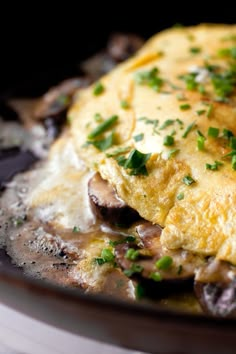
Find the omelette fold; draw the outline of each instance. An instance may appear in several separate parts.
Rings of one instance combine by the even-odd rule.
[[[44,177],[39,180],[28,199],[28,209],[39,210],[39,218],[52,221],[59,227],[69,228],[79,224],[84,232],[95,222],[94,217],[90,211],[86,214],[84,210],[89,210],[87,201],[81,196],[81,189],[85,189],[90,176],[97,171],[114,188],[121,199],[138,212],[143,219],[162,227],[161,242],[163,248],[169,250],[186,250],[198,255],[213,256],[217,259],[236,265],[236,83],[236,25],[211,25],[204,24],[192,27],[168,29],[154,36],[130,59],[119,66],[88,88],[79,91],[68,114],[69,126],[67,131],[52,147],[47,164],[42,173]]]

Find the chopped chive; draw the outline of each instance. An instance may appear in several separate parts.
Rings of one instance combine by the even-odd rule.
[[[168,136],[165,136],[163,141],[163,145],[168,146],[172,146],[174,143],[174,137],[170,135],[166,135]]]
[[[208,130],[208,136],[213,138],[217,138],[219,135],[219,128],[213,127],[209,127]]]
[[[100,113],[95,113],[94,118],[95,121],[99,123],[101,123],[103,120],[103,118]]]
[[[155,91],[159,92],[164,82],[162,78],[159,77],[159,72],[158,68],[155,67],[148,71],[137,72],[135,75],[135,81],[140,85],[146,85],[150,87]]]
[[[167,119],[161,126],[159,129],[162,130],[168,127],[169,126],[174,124],[175,120],[169,119]]]
[[[114,132],[110,132],[112,133],[108,135],[108,136],[103,139],[98,140],[88,141],[88,144],[91,145],[92,145],[98,149],[98,150],[103,151],[107,150],[108,149],[113,145],[114,141]]]
[[[197,138],[197,146],[198,150],[202,151],[203,149],[204,151],[204,147],[206,138],[203,136],[199,135]]]
[[[129,248],[126,253],[125,255],[125,259],[126,258],[130,260],[134,260],[133,261],[137,259],[139,256],[139,250],[135,250],[134,248]]]
[[[109,153],[106,153],[106,157],[108,157],[108,158],[117,156],[123,153],[125,153],[129,151],[130,151],[131,147],[127,146],[128,147],[120,147]]]
[[[160,282],[162,279],[162,277],[160,273],[156,271],[157,272],[154,272],[150,273],[149,278],[155,281],[156,282]]]
[[[110,249],[104,248],[101,253],[101,258],[103,258],[106,262],[110,262],[114,260],[115,256],[114,255]]]
[[[193,54],[197,54],[201,52],[201,48],[199,47],[193,47],[188,50]]]
[[[207,115],[206,113],[208,119],[209,118],[210,118],[212,114],[213,110],[213,104],[209,104],[207,111]]]
[[[93,93],[96,97],[97,96],[103,93],[105,89],[102,83],[101,82],[97,82],[94,87],[93,89]]]
[[[130,104],[125,100],[122,100],[120,103],[121,108],[125,109],[129,109],[130,108]]]
[[[196,183],[196,181],[190,176],[188,175],[186,176],[182,179],[183,183],[189,186],[190,185],[194,183]]]
[[[130,153],[127,159],[123,156],[120,156],[116,159],[119,165],[124,167],[126,169],[131,169],[130,174],[133,175],[148,175],[148,173],[146,167],[146,163],[149,159],[151,155],[150,153],[148,154],[144,154],[139,151],[135,149],[130,152]]]
[[[128,236],[127,236],[124,238],[120,240],[112,241],[110,239],[109,244],[110,246],[115,247],[117,245],[125,243],[131,243],[135,242],[136,239],[137,238],[131,235],[130,235]]]
[[[178,199],[176,200],[183,200],[184,198],[184,193],[182,192],[178,194],[176,198]]]
[[[116,115],[114,115],[104,121],[100,124],[89,134],[88,135],[88,139],[93,139],[100,135],[110,128],[118,119],[118,116]]]
[[[227,157],[231,157],[235,155],[236,155],[236,150],[233,150],[223,156],[224,158]]]
[[[203,114],[207,111],[203,109],[201,110],[197,110],[196,113],[198,116],[204,115]]]
[[[236,137],[232,137],[234,136],[230,137],[230,139],[229,146],[233,149],[235,150],[236,148]]]
[[[144,133],[141,133],[133,137],[136,142],[142,141],[144,137]]]
[[[178,266],[177,274],[180,275],[181,274],[183,270],[183,266],[181,265]]]
[[[173,261],[172,257],[168,256],[164,256],[160,258],[155,264],[156,267],[161,270],[165,270],[169,269],[173,262]]]
[[[72,232],[76,233],[80,232],[80,228],[78,226],[74,226]]]
[[[178,118],[177,117],[176,122],[182,127],[184,123],[183,122],[183,121]]]
[[[143,271],[143,267],[140,265],[133,263],[131,267],[130,268],[130,269],[123,270],[125,271],[123,272],[126,276],[130,277],[134,274],[137,273],[141,273]]]
[[[182,110],[187,110],[191,108],[191,105],[186,103],[187,104],[182,104],[178,107]]]
[[[169,151],[168,152],[167,158],[169,159],[175,156],[180,150],[181,149],[179,149],[175,148],[177,149],[172,149]]]
[[[193,122],[189,125],[188,125],[182,136],[182,138],[186,138],[191,131],[196,125],[195,122]]]
[[[219,166],[222,166],[223,164],[223,163],[219,161],[215,161],[214,164],[211,164],[207,163],[206,165],[206,169],[214,171],[217,171]]]
[[[232,156],[231,165],[233,170],[236,170],[236,155],[234,155]]]
[[[145,295],[145,288],[139,283],[138,283],[135,288],[135,293],[136,299],[140,299],[144,297]]]
[[[234,136],[233,132],[227,129],[223,129],[223,137],[229,139]]]

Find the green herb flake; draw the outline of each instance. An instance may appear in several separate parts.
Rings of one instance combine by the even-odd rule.
[[[206,169],[214,171],[217,171],[220,165],[221,167],[223,164],[223,163],[219,161],[215,161],[214,164],[211,164],[207,163],[206,165]]]
[[[178,107],[182,110],[189,110],[191,107],[191,105],[186,103],[187,104],[182,104]]]
[[[88,134],[87,138],[90,140],[95,138],[102,134],[110,128],[113,124],[117,122],[118,118],[118,116],[116,115],[114,115],[104,121],[100,124],[89,134]]]
[[[212,115],[214,106],[213,108],[213,104],[209,104],[208,107],[206,115],[207,115],[207,118],[210,118]]]
[[[219,135],[219,128],[213,127],[209,127],[208,130],[208,136],[213,138],[217,138]]]
[[[73,233],[77,233],[80,232],[80,228],[78,226],[74,226],[72,231]]]
[[[168,270],[171,266],[173,262],[173,261],[172,257],[168,256],[164,256],[160,258],[155,264],[156,267],[160,270]]]
[[[136,273],[140,273],[142,272],[144,268],[140,265],[133,263],[130,268],[130,269],[123,270],[125,271],[123,272],[126,276],[130,277],[134,274]]]
[[[131,261],[137,260],[137,259],[139,256],[139,250],[135,250],[134,248],[129,248],[126,253],[125,256],[126,259],[133,260]]]
[[[132,148],[128,146],[126,147],[120,147],[116,149],[115,150],[110,152],[111,153],[106,153],[106,157],[111,158],[111,157],[115,157],[121,154],[129,152],[131,149]]]
[[[186,100],[186,98],[183,93],[178,93],[176,96],[176,97],[178,101],[182,101]]]
[[[167,155],[167,159],[169,159],[175,156],[179,153],[180,149],[174,148],[176,149],[173,149],[169,150]]]
[[[103,118],[101,114],[99,113],[95,113],[94,116],[94,120],[98,123],[99,123],[103,122]]]
[[[178,199],[176,200],[183,200],[184,198],[184,193],[182,192],[178,194],[176,198]]]
[[[125,243],[134,243],[136,241],[136,237],[135,237],[131,235],[127,236],[124,238],[120,240],[112,241],[110,239],[109,244],[110,246],[115,247],[117,245]]]
[[[230,138],[229,145],[231,148],[235,150],[236,148],[236,137],[232,136]]]
[[[101,258],[102,258],[107,262],[111,262],[113,261],[115,257],[111,250],[106,248],[104,248],[101,253]]]
[[[193,183],[197,183],[196,182],[191,176],[188,175],[186,176],[182,179],[183,183],[189,186],[193,184]]]
[[[168,135],[164,137],[163,141],[163,145],[167,146],[171,146],[173,145],[175,141],[174,142],[174,137],[170,135]]]
[[[175,120],[171,119],[166,120],[162,125],[161,125],[159,129],[162,130],[174,124],[175,122]]]
[[[189,125],[188,125],[182,136],[182,138],[187,138],[188,134],[193,130],[193,128],[197,127],[196,126],[195,122],[193,122]]]
[[[144,287],[139,283],[138,283],[135,288],[135,293],[136,299],[142,299],[144,297],[146,292]]]
[[[164,82],[162,78],[159,77],[159,72],[158,68],[155,67],[148,71],[144,71],[138,72],[135,74],[135,80],[137,84],[142,85],[146,85],[153,89],[155,91],[159,92]]]
[[[150,153],[148,154],[144,154],[139,151],[135,149],[130,152],[130,153],[127,159],[125,157],[121,156],[116,159],[119,165],[125,168],[126,169],[130,169],[130,175],[148,175],[148,173],[146,167],[146,163],[149,159],[151,155]]]
[[[130,108],[130,104],[125,100],[122,100],[120,103],[121,108],[125,109],[129,109]]]
[[[223,137],[227,139],[229,139],[234,136],[233,132],[229,130],[224,128],[223,131]]]
[[[133,137],[136,143],[137,142],[142,141],[144,137],[144,133],[141,133]]]
[[[157,272],[154,272],[150,273],[149,278],[155,281],[155,282],[159,282],[162,281],[162,277],[160,273],[156,271]]]
[[[179,79],[184,81],[187,89],[190,90],[196,90],[198,86],[198,82],[197,84],[196,79],[197,74],[195,73],[191,73],[189,74],[181,75],[180,74]]]
[[[197,54],[201,52],[201,48],[199,47],[192,47],[189,49],[190,53],[195,54]]]
[[[233,170],[236,170],[236,154],[232,156],[231,165]]]
[[[196,113],[199,117],[200,116],[204,114],[205,112],[206,114],[206,110],[202,109],[201,110],[197,110]]]
[[[96,97],[97,96],[103,93],[105,89],[105,88],[101,82],[97,82],[94,87],[93,89],[93,93]]]
[[[204,150],[205,144],[205,140],[207,139],[203,136],[199,135],[197,138],[197,147],[199,151],[200,151]]]
[[[181,274],[183,270],[183,266],[181,265],[179,265],[177,271],[177,275],[180,275]]]
[[[114,140],[114,132],[113,132],[107,136],[103,139],[91,141],[88,141],[87,143],[94,146],[95,147],[99,150],[102,151],[104,151],[108,149],[113,146]]]

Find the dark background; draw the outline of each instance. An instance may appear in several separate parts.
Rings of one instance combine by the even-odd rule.
[[[53,6],[42,2],[31,2],[23,7],[22,3],[9,3],[0,9],[0,93],[20,85],[27,86],[27,82],[37,82],[42,90],[46,89],[49,84],[53,84],[62,79],[77,73],[78,62],[105,46],[108,37],[111,32],[117,31],[138,33],[147,38],[158,31],[178,23],[185,25],[190,25],[202,22],[215,22],[236,23],[235,9],[230,5],[229,1],[216,2],[204,1],[156,1],[109,1],[103,2],[98,0],[92,2],[78,1],[75,5],[70,2],[60,1]]]

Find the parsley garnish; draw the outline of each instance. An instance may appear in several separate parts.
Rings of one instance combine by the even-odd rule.
[[[174,137],[170,135],[166,135],[168,136],[165,136],[163,141],[163,145],[168,146],[172,146],[174,143]]]
[[[144,154],[139,151],[135,149],[130,152],[130,153],[127,159],[123,156],[121,156],[116,159],[119,165],[125,168],[126,169],[130,169],[130,175],[148,175],[148,173],[146,167],[146,163],[149,159],[151,155],[150,153],[146,154]]]
[[[74,226],[72,232],[76,233],[80,232],[80,228],[78,226]]]

